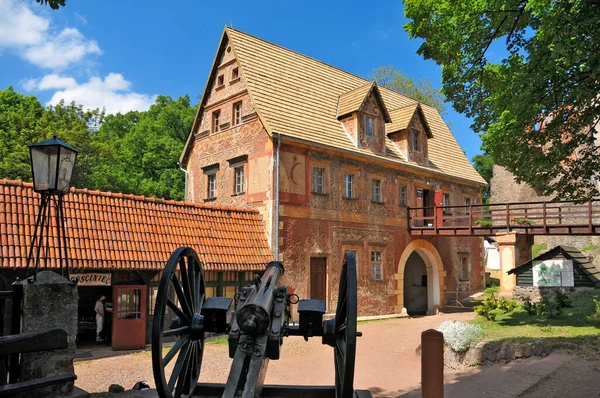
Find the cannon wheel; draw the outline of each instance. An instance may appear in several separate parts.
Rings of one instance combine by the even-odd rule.
[[[173,253],[167,263],[160,281],[155,304],[152,334],[152,358],[154,378],[158,394],[162,398],[176,398],[192,395],[200,374],[204,343],[203,318],[201,314],[201,309],[205,300],[205,287],[204,276],[201,264],[195,251],[187,247],[181,247]],[[178,340],[171,346],[163,346],[164,337],[176,336]],[[176,361],[173,366],[168,366],[172,359]],[[173,320],[169,319],[169,315],[175,316]]]
[[[354,394],[353,384],[355,363],[357,328],[357,286],[356,263],[355,253],[351,252],[347,252],[344,257],[344,261],[341,273],[337,307],[335,316],[336,332],[336,339],[334,347],[335,378],[336,398],[351,398]]]

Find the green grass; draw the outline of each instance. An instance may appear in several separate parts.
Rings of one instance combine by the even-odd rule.
[[[538,256],[541,252],[547,250],[547,244],[545,243],[541,243],[539,244],[533,244],[531,250],[532,248],[532,258],[534,258]]]
[[[387,321],[395,318],[385,318],[381,319],[365,320],[358,321],[357,324],[358,325],[366,324],[370,323],[379,322]]]
[[[542,316],[532,316],[520,307],[508,314],[499,314],[494,322],[488,321],[480,315],[470,323],[480,325],[484,332],[483,341],[492,342],[513,342],[517,343],[528,342],[538,339],[547,339],[578,344],[581,350],[593,355],[600,355],[600,324],[589,321],[587,317],[595,312],[594,297],[600,297],[600,289],[586,291],[569,294],[573,307],[563,309],[563,314],[553,320]]]
[[[589,245],[580,250],[582,251],[580,252],[583,252],[592,251],[596,249],[598,247],[595,245]]]
[[[212,338],[206,340],[206,344],[209,345],[228,345],[228,336],[226,335],[221,335],[223,336],[219,336]]]

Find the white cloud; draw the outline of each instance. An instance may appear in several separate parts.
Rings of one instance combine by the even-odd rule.
[[[43,39],[46,32],[49,26],[49,21],[36,15],[27,7],[23,1],[5,0],[0,0],[0,50],[3,48],[17,48],[23,46],[39,44]]]
[[[47,104],[55,104],[63,99],[69,104],[72,100],[88,109],[105,108],[107,113],[112,114],[119,112],[123,113],[133,110],[145,111],[155,102],[156,95],[142,94],[130,91],[131,83],[120,74],[110,73],[103,79],[99,77],[93,77],[87,82],[80,84],[70,77],[60,76],[55,74],[47,75],[38,80],[30,79],[22,85],[30,90],[45,90],[58,89]]]
[[[96,42],[92,40],[86,40],[84,36],[76,29],[72,28],[65,28],[60,33],[49,40],[38,45],[27,47],[21,55],[25,59],[39,67],[52,69],[63,68],[71,64],[82,60],[86,55],[102,53]]]
[[[96,41],[87,39],[80,31],[74,28],[65,28],[60,31],[51,28],[49,19],[34,14],[22,0],[0,0],[0,51],[4,48],[13,49],[21,57],[39,67],[51,69],[60,69],[81,61],[90,55],[98,55],[102,53]]]

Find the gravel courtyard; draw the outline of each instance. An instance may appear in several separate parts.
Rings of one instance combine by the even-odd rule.
[[[364,323],[358,326],[364,337],[358,338],[355,379],[355,388],[371,390],[374,396],[396,396],[417,386],[420,381],[420,357],[414,353],[420,342],[420,333],[425,330],[438,327],[440,323],[446,320],[465,320],[474,318],[474,313],[458,313],[407,319],[394,319]],[[320,338],[314,338],[306,342],[300,337],[285,338],[280,361],[270,361],[266,380],[267,384],[331,385],[334,379],[333,348],[321,345]],[[117,383],[130,390],[137,381],[144,380],[154,387],[150,351],[87,361],[75,362],[76,385],[89,392],[106,392],[110,384]],[[206,344],[200,380],[211,382],[225,382],[231,365],[226,345]]]

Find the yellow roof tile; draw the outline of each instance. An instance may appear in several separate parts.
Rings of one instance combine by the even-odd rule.
[[[367,94],[372,84],[364,79],[317,60],[226,26],[225,33],[229,38],[249,94],[256,111],[269,134],[275,133],[287,137],[395,163],[418,169],[431,171],[485,185],[485,180],[476,172],[435,108],[425,105],[420,106],[433,135],[428,141],[430,168],[406,161],[388,138],[386,146],[387,150],[384,156],[356,147],[348,138],[337,118],[338,99],[344,96],[344,107],[353,107],[363,89]],[[388,110],[402,108],[418,104],[418,101],[383,87],[379,87],[378,91]],[[352,91],[358,94],[350,101]]]
[[[386,133],[388,134],[396,132],[407,129],[410,122],[415,112],[419,110],[423,116],[424,121],[428,138],[433,138],[433,135],[431,131],[427,121],[422,113],[422,110],[419,103],[415,103],[404,107],[392,110],[389,112],[391,119],[391,123],[386,124]]]

